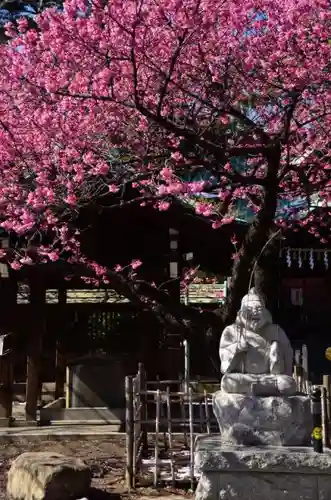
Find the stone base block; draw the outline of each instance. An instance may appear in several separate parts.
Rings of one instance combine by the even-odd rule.
[[[315,453],[311,448],[299,447],[260,447],[260,448],[237,446],[225,448],[219,437],[208,436],[199,438],[196,443],[195,458],[195,473],[200,477],[196,493],[196,500],[278,500],[282,499],[293,500],[331,500],[331,454],[329,450],[322,454]]]
[[[309,396],[304,395],[263,397],[259,396],[226,393],[218,390],[213,396],[213,410],[219,426],[223,442],[230,444],[242,444],[248,446],[268,445],[275,446],[310,446],[312,427],[311,405]]]

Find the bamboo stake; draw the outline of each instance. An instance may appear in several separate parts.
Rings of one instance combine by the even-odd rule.
[[[170,392],[170,390],[168,386],[167,388],[167,394],[166,398],[167,410],[168,430],[168,437],[169,447],[171,451],[173,447],[172,438],[172,428],[171,411]]]
[[[300,368],[302,368],[298,365],[296,365],[292,368],[294,368],[293,375],[294,380],[295,380],[298,392],[302,392],[300,391],[302,390],[301,385]]]
[[[209,434],[211,433],[210,424],[209,408],[207,392],[208,391],[204,390],[204,397],[205,407],[206,423],[207,433]]]
[[[148,436],[146,426],[142,424],[143,421],[148,419],[147,410],[147,397],[145,393],[147,389],[146,382],[146,374],[143,363],[139,363],[140,383],[140,400],[142,405],[141,410],[141,422],[142,444],[142,456],[146,455],[148,451]]]
[[[154,460],[155,458],[154,469],[154,487],[157,487],[158,480],[159,474],[158,461],[159,463],[159,432],[160,410],[160,391],[158,388],[156,396],[156,410],[155,431],[155,453]]]
[[[190,442],[190,478],[191,488],[193,491],[194,483],[194,435],[193,418],[193,414],[192,393],[192,387],[189,387],[189,420]]]
[[[134,417],[133,426],[133,431],[134,429],[133,436],[133,476],[135,479],[137,470],[136,464],[138,451],[137,446],[140,433],[141,422],[140,407],[140,374],[138,369],[137,375],[133,379],[133,419]]]
[[[183,340],[184,352],[184,368],[185,392],[188,393],[188,391],[190,383],[190,354],[189,345],[187,340]]]
[[[125,387],[126,409],[126,485],[129,490],[134,487],[133,464],[133,454],[134,450],[133,439],[134,438],[133,434],[134,430],[133,427],[134,423],[133,414],[133,382],[132,377],[125,377]]]
[[[309,387],[308,378],[309,374],[308,365],[308,350],[306,345],[303,345],[302,348],[302,368],[303,374],[302,378],[303,378],[304,389],[306,393],[309,393]]]
[[[159,385],[159,386],[163,385],[167,386],[168,385],[172,385],[176,384],[180,386],[180,385],[184,383],[183,377],[182,376],[175,380],[149,380],[148,383],[151,386]],[[207,384],[219,384],[219,380],[213,379],[204,379],[204,383]],[[199,381],[200,377],[197,377],[197,381]],[[181,391],[177,391],[180,392],[182,392]],[[185,393],[186,392],[182,391],[183,392]]]
[[[199,398],[199,408],[200,426],[200,432],[203,433],[204,433],[204,423],[203,412],[203,408],[202,399]]]
[[[323,375],[323,384],[326,390],[326,405],[327,415],[328,425],[330,424],[331,416],[330,396],[330,375]]]
[[[325,447],[329,447],[328,427],[327,408],[327,400],[326,389],[323,385],[321,388],[321,408],[322,420],[323,440],[323,446]]]
[[[183,427],[183,431],[184,445],[187,449],[188,446],[187,433],[186,424],[187,426],[186,419],[186,414],[184,397],[181,394],[180,397],[180,403],[181,419]]]
[[[173,450],[172,431],[172,427],[171,410],[170,393],[170,389],[168,385],[167,390],[167,397],[166,401],[167,405],[168,429],[168,439],[170,455],[170,464],[172,483],[173,488],[175,485],[175,474],[174,461]]]

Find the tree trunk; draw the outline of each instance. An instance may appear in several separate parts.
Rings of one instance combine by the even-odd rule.
[[[275,231],[271,236],[269,245],[265,249],[258,262],[254,271],[254,287],[258,290],[259,294],[263,297],[267,308],[271,313],[274,316],[277,310],[278,302],[278,295],[279,289],[278,285],[279,279],[279,240]]]
[[[227,303],[223,310],[222,317],[224,324],[228,324],[233,322],[240,307],[240,302],[242,298],[248,291],[251,279],[251,275],[255,261],[260,258],[267,242],[274,222],[277,206],[278,182],[277,176],[279,167],[281,149],[278,145],[269,150],[267,158],[267,171],[265,181],[265,186],[263,203],[260,211],[248,231],[234,263],[232,274],[230,288]]]

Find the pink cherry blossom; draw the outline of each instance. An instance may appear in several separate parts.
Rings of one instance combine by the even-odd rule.
[[[211,203],[205,202],[197,202],[195,206],[195,210],[197,214],[202,215],[207,217],[211,216],[214,211],[213,205]]]
[[[170,202],[166,201],[161,201],[160,203],[159,201],[158,208],[160,211],[164,211],[168,210],[170,206]]]
[[[132,261],[130,265],[133,270],[137,269],[138,268],[142,265],[142,262],[138,259],[136,259]]]
[[[177,162],[183,159],[183,158],[182,154],[178,151],[176,152],[175,152],[171,154],[171,158],[176,162]]]
[[[58,252],[54,251],[52,251],[47,254],[47,255],[50,260],[54,262],[58,261],[59,260],[59,256]]]
[[[21,263],[17,261],[14,261],[10,263],[10,267],[14,270],[17,271],[21,269],[22,267],[22,263]]]
[[[168,167],[165,167],[161,169],[160,174],[161,179],[166,180],[170,180],[172,178],[173,174],[173,173],[172,169]]]
[[[20,263],[24,265],[32,265],[33,263],[33,261],[31,257],[27,256],[24,257],[20,259]]]
[[[49,246],[36,253],[38,261],[57,260],[64,250],[69,262],[84,264],[95,275],[94,284],[107,283],[107,268],[89,259],[80,245],[81,237],[73,229],[81,209],[90,205],[104,207],[105,198],[114,199],[109,193],[134,191],[138,207],[152,206],[159,211],[167,210],[173,198],[189,204],[215,228],[231,223],[238,203],[243,204],[257,217],[264,214],[263,236],[252,254],[262,249],[275,222],[285,230],[303,227],[323,242],[329,239],[331,209],[326,203],[317,211],[307,209],[313,206],[312,198],[331,200],[330,166],[331,90],[329,83],[331,47],[329,40],[331,11],[327,0],[151,0],[144,0],[137,10],[137,0],[93,2],[87,10],[82,0],[65,0],[65,10],[47,9],[36,18],[36,29],[29,29],[25,20],[6,25],[6,34],[12,38],[8,44],[0,46],[0,168],[1,174],[0,193],[1,227],[28,242],[34,234],[47,234]],[[299,218],[293,209],[281,221],[276,219],[276,207],[293,204],[298,199],[306,201],[306,213]],[[13,269],[29,263],[23,244],[9,263]],[[142,264],[135,259],[128,267],[134,270]],[[212,191],[214,202],[202,198]],[[117,203],[132,203],[123,196]],[[258,222],[252,229],[262,229]]]

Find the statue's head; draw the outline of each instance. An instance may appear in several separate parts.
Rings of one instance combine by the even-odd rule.
[[[272,319],[271,315],[265,306],[263,298],[252,288],[242,299],[240,311],[238,313],[236,322],[248,329],[252,331],[259,331],[264,325],[272,323]]]

